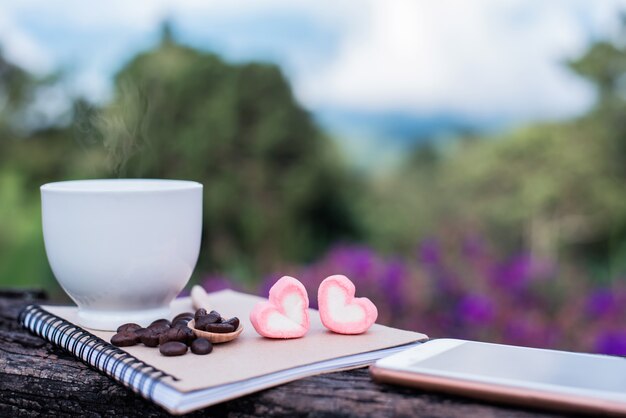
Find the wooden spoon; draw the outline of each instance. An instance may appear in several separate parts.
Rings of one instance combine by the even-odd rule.
[[[239,336],[243,330],[243,326],[240,322],[238,329],[234,331],[229,333],[216,333],[199,330],[195,328],[195,320],[192,319],[187,325],[190,329],[191,328],[195,335],[200,338],[205,338],[212,343],[223,343],[228,342],[233,340]]]
[[[198,338],[205,338],[212,343],[223,343],[231,341],[238,337],[243,330],[243,326],[240,321],[239,327],[234,331],[229,333],[214,333],[195,329],[195,319],[192,319],[187,325],[194,333]],[[210,304],[208,300],[208,295],[204,289],[200,286],[196,285],[191,289],[191,298],[194,309],[198,309],[203,308],[210,312]]]

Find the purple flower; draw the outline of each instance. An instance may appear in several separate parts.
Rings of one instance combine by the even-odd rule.
[[[603,354],[614,355],[619,355],[623,356],[626,355],[626,332],[622,331],[608,331],[599,335],[596,339],[595,348],[595,352]]]
[[[587,301],[586,308],[588,313],[596,317],[600,317],[605,315],[613,311],[616,307],[616,299],[611,290],[607,289],[598,289],[593,292],[587,297]]]
[[[532,326],[526,321],[522,319],[512,319],[506,326],[504,333],[504,340],[509,343],[516,344],[522,344],[526,341],[530,339],[530,335],[532,330]]]
[[[439,263],[441,259],[440,247],[438,241],[433,238],[428,238],[421,242],[418,251],[418,257],[420,261],[427,265],[435,265]]]
[[[325,277],[332,274],[341,274],[346,276],[355,283],[357,288],[364,289],[371,295],[380,291],[381,283],[381,276],[384,266],[384,260],[375,252],[371,249],[363,246],[343,246],[332,249],[323,260],[312,266],[308,269],[325,273],[318,278],[317,285]]]
[[[453,273],[446,273],[441,273],[431,278],[434,280],[434,284],[437,291],[441,296],[444,300],[448,299],[453,296],[457,296],[463,294],[465,291],[462,285],[460,278]]]
[[[207,276],[202,280],[201,285],[208,293],[226,289],[233,289],[235,290],[240,288],[235,285],[232,281],[224,277],[220,276]]]
[[[457,308],[457,313],[460,317],[462,321],[471,323],[484,325],[490,323],[494,317],[494,307],[492,301],[485,296],[478,294],[466,294],[460,301]]]
[[[530,255],[519,255],[507,262],[497,268],[494,275],[494,281],[498,284],[509,289],[519,289],[526,287],[531,278],[532,268],[533,264]]]
[[[397,259],[388,263],[382,275],[382,289],[385,293],[389,302],[392,312],[396,313],[402,310],[404,306],[404,299],[403,288],[404,280],[407,275],[407,271],[406,267],[402,261]]]
[[[270,288],[284,275],[278,273],[274,273],[266,277],[261,283],[258,289],[258,295],[264,297],[268,297]]]
[[[376,262],[376,255],[370,248],[359,246],[352,246],[350,247],[344,247],[334,254],[333,255],[335,263],[339,266],[341,271],[345,271],[348,276],[353,280],[361,280],[369,275],[373,268]]]

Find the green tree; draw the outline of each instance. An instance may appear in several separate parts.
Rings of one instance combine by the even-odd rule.
[[[190,179],[204,183],[204,243],[200,259],[201,269],[234,271],[245,276],[271,271],[285,262],[308,260],[337,239],[349,239],[358,235],[359,229],[352,213],[350,201],[358,186],[344,170],[331,143],[315,125],[311,117],[295,100],[288,83],[277,67],[269,64],[229,64],[212,54],[202,52],[177,44],[166,26],[161,44],[155,49],[138,55],[115,76],[115,99],[93,119],[94,131],[107,149],[111,169],[121,176]]]
[[[37,193],[29,189],[32,172],[26,172],[25,168],[33,168],[31,163],[38,155],[24,154],[27,134],[23,123],[26,112],[38,84],[37,80],[21,68],[7,61],[0,52],[0,285],[44,286],[52,282],[43,247],[39,217],[39,205]],[[20,165],[22,157],[26,167]]]

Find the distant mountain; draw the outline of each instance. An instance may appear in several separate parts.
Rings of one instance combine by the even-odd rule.
[[[407,146],[412,146],[420,142],[432,140],[442,136],[448,136],[468,132],[491,130],[496,122],[480,122],[452,114],[443,113],[417,116],[406,113],[396,112],[361,112],[332,109],[327,109],[314,112],[315,117],[319,124],[332,134],[342,136],[346,135],[351,136],[355,135],[378,136],[382,138],[392,138],[396,141]]]
[[[377,171],[396,164],[407,151],[421,143],[444,140],[461,134],[492,131],[502,124],[497,122],[471,120],[452,114],[438,114],[417,116],[399,112],[388,112],[384,113],[370,112],[359,112],[334,109],[326,109],[321,111],[315,111],[314,116],[319,125],[325,129],[337,142],[339,146],[352,164],[359,168]]]

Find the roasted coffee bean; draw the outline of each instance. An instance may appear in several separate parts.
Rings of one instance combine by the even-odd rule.
[[[233,326],[236,331],[239,327],[240,322],[238,318],[236,317],[234,317],[224,322]]]
[[[201,317],[195,321],[195,328],[200,329],[205,329],[207,325],[217,323],[218,319],[218,318],[213,315],[206,315]]]
[[[187,325],[190,320],[191,319],[181,319],[174,321],[172,324],[172,328],[182,328],[180,329],[188,328]]]
[[[140,328],[133,331],[136,335],[138,338],[142,338],[141,337],[144,333],[148,331],[148,329],[146,328]]]
[[[170,325],[163,323],[159,323],[155,324],[151,324],[146,328],[149,329],[159,334],[165,332],[170,329]]]
[[[167,331],[159,335],[159,344],[163,344],[171,341],[186,342],[188,338],[188,334],[184,330],[177,328],[172,328]]]
[[[208,317],[212,322],[213,323],[219,323],[223,322],[223,319],[220,314],[213,311],[207,315],[207,319]]]
[[[184,329],[183,330],[187,336],[187,338],[185,342],[187,345],[191,345],[196,338],[197,338],[193,331],[189,328],[188,327]]]
[[[207,318],[205,317],[200,317],[197,321],[196,319],[193,327],[196,329],[201,330],[205,329],[204,328],[204,326],[208,324],[207,320],[206,320],[202,318]]]
[[[208,340],[204,338],[197,338],[191,345],[191,351],[195,354],[199,355],[203,355],[208,354],[212,352],[213,347],[212,343]]]
[[[208,315],[206,309],[202,308],[199,308],[195,313],[194,318],[196,321],[202,316]]]
[[[217,317],[215,323],[221,323],[225,321],[225,320],[221,315],[220,313],[214,310],[213,310],[208,314]]]
[[[146,329],[139,337],[139,339],[145,346],[152,347],[157,347],[159,344],[159,334],[150,329]]]
[[[177,356],[184,355],[187,351],[187,345],[181,342],[175,341],[172,341],[162,344],[159,348],[160,353],[165,356]]]
[[[220,314],[214,311],[211,311],[210,313],[206,315],[206,318],[208,318],[216,323],[222,322],[221,321],[222,318]]]
[[[137,335],[132,331],[124,331],[116,334],[111,338],[111,343],[118,347],[123,347],[136,345],[138,341]]]
[[[189,312],[185,312],[177,315],[173,318],[171,322],[174,323],[178,321],[179,320],[183,319],[187,321],[189,321],[192,319],[194,319],[194,313]]]
[[[118,333],[126,331],[135,331],[138,329],[142,328],[141,326],[135,323],[125,323],[127,324],[120,325],[117,329],[117,331]]]
[[[213,323],[211,324],[207,324],[203,329],[204,331],[216,333],[229,333],[235,331],[235,329],[232,324],[226,323]]]
[[[160,319],[158,319],[154,321],[149,325],[151,326],[164,325],[171,326],[171,322],[168,320],[164,318]]]

